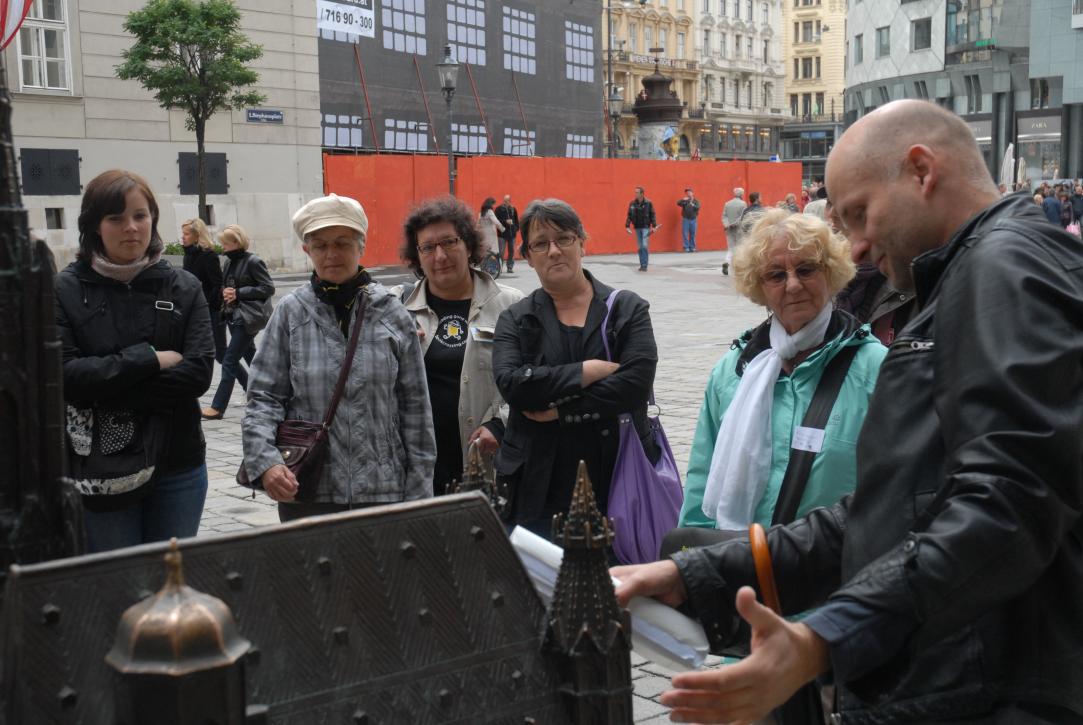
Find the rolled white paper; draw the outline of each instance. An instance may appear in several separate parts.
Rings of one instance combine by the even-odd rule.
[[[702,627],[697,621],[654,599],[635,596],[629,603],[628,609],[632,620],[632,645],[634,651],[651,661],[677,671],[686,671],[701,667],[709,651],[707,637]],[[521,527],[516,527],[511,534],[510,539],[540,597],[547,606],[551,600],[563,554],[561,548]],[[620,582],[613,578],[614,586]]]

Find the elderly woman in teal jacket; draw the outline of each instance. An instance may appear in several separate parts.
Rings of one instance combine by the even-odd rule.
[[[816,217],[772,210],[758,220],[734,259],[736,289],[755,303],[766,305],[771,314],[767,321],[745,333],[715,367],[708,382],[693,442],[679,527],[668,537],[663,551],[709,543],[723,537],[722,530],[745,531],[751,522],[771,525],[793,449],[815,453],[795,514],[798,518],[813,508],[830,505],[854,489],[856,474],[855,446],[886,349],[852,315],[833,308],[833,298],[855,274],[847,242]],[[828,364],[846,348],[855,348],[824,428],[803,428],[807,411]]]

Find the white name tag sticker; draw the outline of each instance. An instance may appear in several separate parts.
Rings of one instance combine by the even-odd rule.
[[[470,328],[472,337],[475,341],[482,342],[492,343],[495,335],[495,327],[474,326]]]
[[[793,449],[817,453],[822,450],[825,433],[823,429],[810,428],[798,425],[795,429],[791,445]]]

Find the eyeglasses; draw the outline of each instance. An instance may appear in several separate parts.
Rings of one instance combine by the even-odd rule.
[[[558,248],[563,249],[568,248],[578,241],[578,237],[574,234],[564,234],[549,240],[539,239],[532,241],[527,245],[530,252],[537,253],[543,253],[547,252],[551,244],[555,244]]]
[[[788,280],[790,274],[790,270],[779,268],[772,268],[764,272],[761,276],[762,281],[765,285],[776,286],[784,285]],[[812,262],[806,262],[799,265],[793,269],[793,273],[800,282],[805,282],[813,277],[823,269],[820,264]]]
[[[418,251],[421,256],[431,256],[436,250],[438,246],[448,253],[463,241],[457,237],[452,237],[418,245]]]

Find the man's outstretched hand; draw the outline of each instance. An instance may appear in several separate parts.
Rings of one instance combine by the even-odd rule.
[[[757,601],[752,587],[741,587],[736,598],[737,610],[752,628],[751,655],[737,663],[712,670],[683,673],[673,676],[673,689],[664,693],[659,701],[672,709],[671,720],[677,722],[747,724],[764,717],[787,700],[802,686],[829,668],[827,644],[804,624],[788,622]]]

